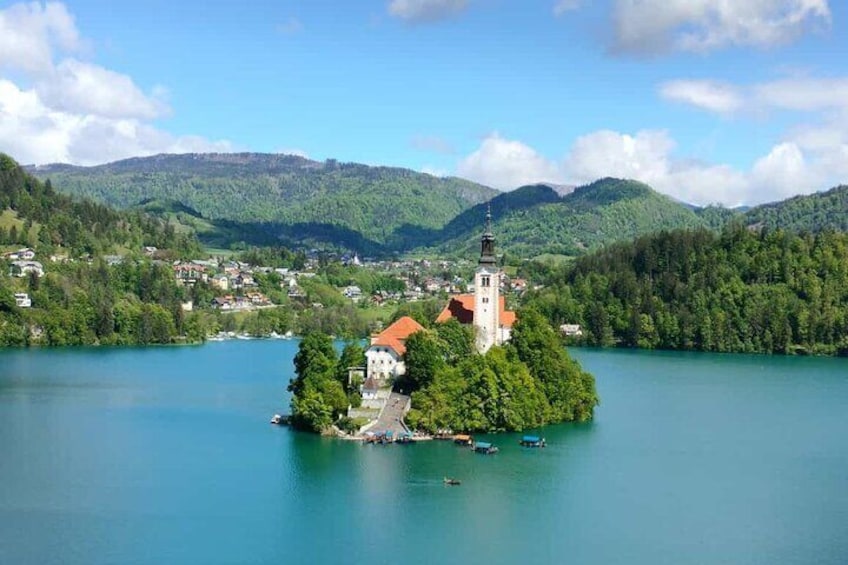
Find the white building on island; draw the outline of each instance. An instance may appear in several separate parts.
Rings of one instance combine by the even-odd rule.
[[[415,332],[424,330],[423,326],[410,317],[404,316],[396,321],[379,334],[372,337],[370,347],[366,350],[367,372],[367,379],[373,379],[380,383],[386,383],[406,373],[403,357],[406,351],[405,340]]]

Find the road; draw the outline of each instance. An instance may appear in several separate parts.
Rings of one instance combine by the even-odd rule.
[[[385,432],[392,431],[395,437],[406,430],[401,423],[405,414],[404,411],[410,396],[392,392],[387,401],[386,405],[382,411],[376,424],[368,430],[377,434]]]

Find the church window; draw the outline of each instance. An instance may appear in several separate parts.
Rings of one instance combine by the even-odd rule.
[[[490,285],[490,277],[488,276],[483,276],[481,281],[481,285],[484,287],[489,287]]]
[[[483,297],[482,300],[483,303],[488,303],[488,297]]]

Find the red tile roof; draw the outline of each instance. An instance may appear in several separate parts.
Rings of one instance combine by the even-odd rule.
[[[397,320],[382,332],[372,338],[371,345],[390,347],[399,355],[403,355],[406,351],[405,344],[405,340],[413,333],[424,330],[423,326],[410,317],[404,316]]]
[[[456,318],[461,324],[470,324],[473,322],[474,304],[474,294],[454,295],[436,319],[436,322],[445,322],[452,318]],[[515,312],[506,310],[505,300],[505,296],[499,296],[499,325],[510,328],[514,325],[516,318]]]

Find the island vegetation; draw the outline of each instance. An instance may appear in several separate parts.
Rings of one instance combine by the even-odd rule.
[[[411,393],[412,408],[405,419],[410,428],[428,432],[444,429],[471,432],[498,432],[522,430],[558,422],[590,420],[599,401],[595,388],[594,378],[569,356],[559,336],[540,314],[531,309],[519,312],[519,321],[514,328],[512,340],[503,346],[492,347],[485,355],[476,354],[472,330],[454,320],[431,325],[430,329],[413,333],[406,341],[406,376],[394,384],[395,388]],[[353,431],[359,427],[345,417],[348,406],[358,406],[357,383],[349,379],[347,368],[364,365],[362,347],[348,343],[340,357],[336,355],[331,338],[325,334],[311,333],[301,341],[295,360],[296,378],[290,383],[292,423],[299,428],[324,433],[334,424],[342,429]]]

